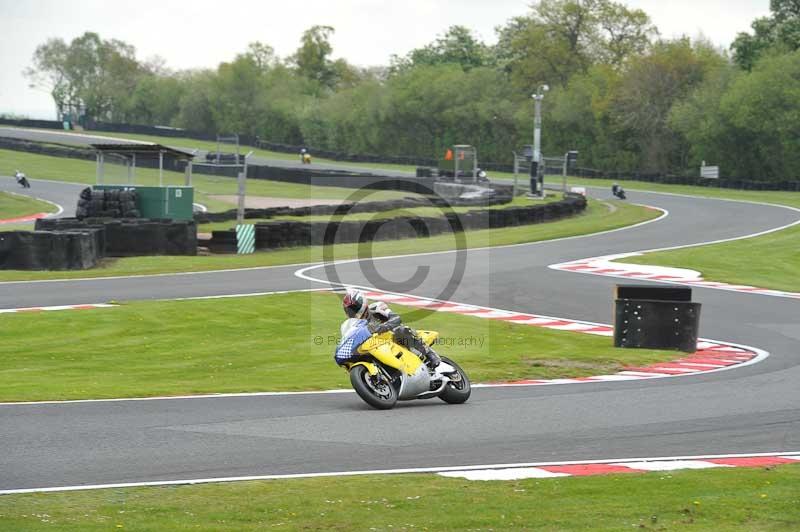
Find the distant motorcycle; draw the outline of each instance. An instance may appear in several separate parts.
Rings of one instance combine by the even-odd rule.
[[[623,188],[619,185],[615,183],[614,183],[611,190],[613,195],[619,199],[621,200],[625,200],[626,198],[626,194]]]
[[[17,183],[24,188],[30,188],[30,184],[25,174],[17,170],[15,173],[15,178]]]

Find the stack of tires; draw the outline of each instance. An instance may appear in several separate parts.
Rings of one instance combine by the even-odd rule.
[[[135,190],[94,190],[88,187],[81,192],[76,212],[76,218],[80,219],[89,218],[140,218],[141,214],[136,205],[137,194]]]

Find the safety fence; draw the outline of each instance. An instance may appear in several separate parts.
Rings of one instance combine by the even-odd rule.
[[[800,191],[800,181],[796,179],[785,179],[777,181],[769,181],[724,177],[713,179],[657,172],[627,172],[603,170],[588,168],[570,168],[570,176],[590,179],[631,180],[665,184],[749,190]],[[255,136],[239,135],[240,144],[285,153],[299,154],[301,149],[306,148],[315,156],[338,161],[399,164],[418,166],[437,166],[437,160],[433,158],[363,154],[352,154],[303,146],[264,141]],[[86,129],[101,132],[133,133],[138,134],[212,141],[216,141],[216,135],[207,133],[166,127],[99,122],[89,122]],[[50,129],[63,129],[63,123],[58,121],[34,120],[21,120],[0,118],[0,125]],[[483,162],[479,166],[489,172],[513,172],[513,165],[505,163]],[[46,150],[25,149],[18,144],[10,145],[0,143],[2,147],[51,155],[76,157],[73,155],[59,154]],[[548,166],[544,173],[560,175],[563,171],[560,166]],[[93,152],[90,152],[91,157],[79,154],[78,158],[94,158]],[[196,173],[206,173],[206,170],[198,168]]]

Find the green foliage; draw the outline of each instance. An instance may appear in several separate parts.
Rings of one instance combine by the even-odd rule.
[[[800,130],[797,103],[800,99],[800,51],[788,54],[764,56],[751,73],[743,73],[732,68],[723,68],[708,79],[685,101],[672,110],[670,121],[672,127],[686,136],[692,146],[690,164],[696,165],[703,160],[720,164],[726,176],[751,179],[763,176],[778,180],[796,179],[800,172]]]
[[[361,69],[333,57],[332,26],[313,26],[304,32],[295,53],[282,60],[267,43],[253,42],[240,54],[210,70],[171,72],[157,63],[139,63],[131,46],[90,32],[68,43],[56,38],[38,47],[28,74],[33,82],[49,89],[60,111],[85,111],[90,118],[177,127],[209,133],[242,133],[273,141],[357,154],[402,155],[435,159],[454,143],[475,144],[481,162],[510,163],[511,152],[532,141],[533,104],[529,95],[544,82],[552,87],[544,101],[543,151],[550,156],[574,149],[581,151],[579,166],[611,171],[638,171],[695,175],[702,160],[722,166],[722,176],[762,180],[795,180],[800,174],[796,132],[796,51],[800,46],[800,8],[797,0],[771,0],[771,16],[753,21],[753,34],[740,34],[733,46],[733,60],[704,40],[656,40],[658,32],[645,12],[611,0],[538,0],[527,15],[514,17],[497,29],[497,45],[486,45],[468,27],[454,26],[428,44],[391,59],[390,65]]]
[[[725,65],[724,58],[708,44],[702,41],[692,43],[687,37],[674,41],[663,41],[656,44],[650,54],[634,58],[623,76],[614,95],[611,111],[615,125],[627,140],[628,145],[638,154],[637,168],[651,172],[680,169],[686,166],[688,147],[682,138],[669,127],[668,121],[670,112],[674,104],[681,101],[696,87],[700,85],[708,73]]]
[[[734,60],[740,68],[750,71],[762,56],[770,51],[785,52],[794,51],[800,49],[800,2],[796,0],[770,0],[771,16],[758,18],[752,24],[753,33],[739,33],[731,47],[734,53]]]
[[[492,60],[488,46],[478,40],[473,34],[471,30],[463,26],[456,25],[450,27],[446,33],[438,38],[432,43],[424,47],[413,50],[403,58],[393,57],[393,71],[398,72],[412,67],[450,64],[456,64],[466,71],[472,68],[490,65]]]
[[[102,40],[97,33],[87,32],[67,44],[61,39],[50,39],[36,49],[33,58],[33,65],[24,72],[33,85],[49,89],[60,114],[66,112],[84,113],[97,119],[120,120],[125,118],[125,106],[139,79],[143,74],[142,66],[136,61],[134,47],[116,39]]]

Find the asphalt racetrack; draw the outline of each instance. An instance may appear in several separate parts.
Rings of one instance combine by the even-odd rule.
[[[554,461],[792,451],[800,450],[800,300],[694,287],[694,299],[702,303],[701,336],[765,349],[771,355],[759,364],[716,373],[655,380],[538,387],[475,388],[468,404],[453,407],[436,400],[401,404],[389,412],[371,411],[352,393],[259,395],[230,397],[0,405],[0,490],[247,476]],[[526,245],[349,262],[325,267],[291,266],[234,271],[121,279],[0,283],[0,308],[92,303],[109,301],[252,293],[325,287],[326,280],[504,309],[604,323],[612,322],[612,287],[620,280],[547,269],[548,265],[580,258],[733,238],[787,225],[800,218],[800,213],[781,207],[632,191],[628,200],[665,209],[669,215],[649,224],[604,234]],[[49,183],[37,182],[32,192],[48,190]],[[411,281],[419,267],[428,269],[419,274],[421,282]]]

